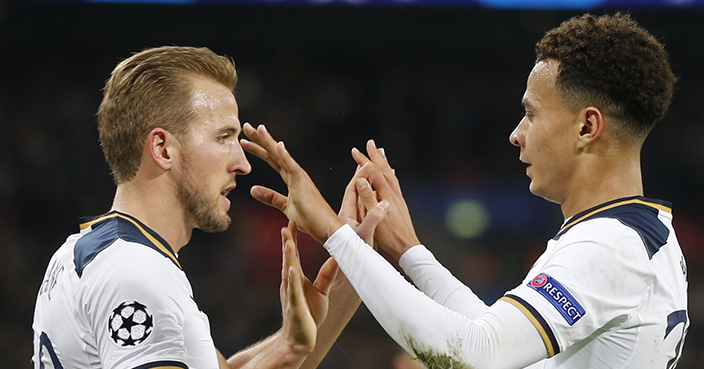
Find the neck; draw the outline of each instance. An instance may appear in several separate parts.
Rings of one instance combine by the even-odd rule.
[[[568,189],[568,193],[561,205],[562,212],[565,219],[590,208],[615,199],[632,196],[643,196],[643,188],[639,153],[634,155],[617,155],[613,158],[597,157],[581,166],[581,171],[577,171],[572,182],[572,186]]]
[[[186,220],[183,208],[171,189],[159,186],[153,182],[142,181],[138,178],[129,182],[118,185],[111,210],[131,215],[139,220],[157,233],[169,243],[175,253],[178,253],[181,248],[187,244],[190,239],[193,227]]]

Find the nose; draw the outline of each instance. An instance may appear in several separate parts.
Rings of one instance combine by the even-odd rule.
[[[523,118],[518,124],[515,129],[511,132],[509,136],[509,140],[511,144],[517,147],[521,147],[523,145],[525,136],[524,133],[523,129],[524,125],[524,120],[527,118]]]
[[[233,172],[239,175],[245,175],[251,173],[251,165],[248,160],[240,143],[236,142],[233,146],[232,153],[232,160],[230,165],[228,169],[231,172]]]

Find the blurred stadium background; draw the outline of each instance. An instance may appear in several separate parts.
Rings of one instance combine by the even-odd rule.
[[[308,171],[335,208],[355,167],[348,149],[362,146],[372,137],[385,149],[402,183],[420,238],[454,273],[490,303],[518,283],[562,222],[559,207],[532,196],[516,149],[509,144],[507,136],[521,117],[520,99],[534,59],[533,47],[544,31],[585,10],[598,14],[630,9],[636,19],[666,44],[679,81],[671,111],[650,136],[643,157],[646,196],[669,200],[674,203],[675,223],[689,266],[691,324],[679,368],[700,368],[703,361],[704,267],[704,120],[700,109],[704,104],[704,0],[597,1],[445,0],[249,1],[174,1],[181,5],[71,2],[0,2],[0,355],[0,368],[30,368],[32,306],[48,260],[67,235],[77,231],[78,216],[103,214],[110,208],[114,187],[98,144],[95,116],[103,84],[116,62],[143,48],[164,45],[205,46],[235,59],[241,77],[236,92],[243,122],[265,123]],[[278,176],[264,162],[252,157],[253,173],[238,179],[238,189],[231,193],[233,226],[224,234],[208,235],[197,232],[180,256],[201,308],[210,316],[214,341],[227,356],[275,331],[280,325],[278,294],[282,215],[250,199],[247,189],[255,183],[284,188]],[[320,368],[390,368],[399,350],[362,306]],[[312,278],[327,255],[312,240],[302,239],[301,251],[307,273]]]

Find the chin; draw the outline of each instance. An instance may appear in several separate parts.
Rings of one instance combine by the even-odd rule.
[[[531,193],[544,199],[547,201],[558,204],[562,204],[560,200],[556,199],[556,197],[543,187],[539,187],[531,185],[529,188],[531,192]]]
[[[200,219],[198,223],[198,228],[207,233],[217,233],[226,231],[229,227],[231,223],[231,219],[227,213],[215,215],[208,215]]]

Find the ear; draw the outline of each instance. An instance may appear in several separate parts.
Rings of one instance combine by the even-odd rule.
[[[604,117],[600,110],[593,106],[588,106],[582,110],[580,115],[579,134],[577,146],[580,150],[581,149],[589,145],[603,134],[605,122]]]
[[[178,154],[178,150],[180,147],[180,142],[170,133],[161,127],[157,127],[150,131],[147,138],[147,149],[151,159],[155,165],[165,171],[171,169],[175,162],[174,158]]]

